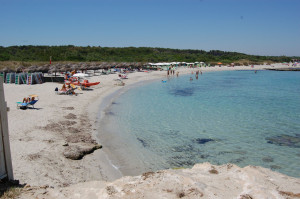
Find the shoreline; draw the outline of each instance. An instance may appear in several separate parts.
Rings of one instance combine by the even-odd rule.
[[[111,102],[113,102],[116,98],[120,98],[122,95],[124,93],[131,89],[153,82],[157,81],[162,77],[157,77],[151,80],[144,80],[132,82],[131,84],[115,91],[111,94],[109,94],[113,96],[109,96],[105,97],[108,98],[109,102],[104,102],[107,104],[100,108],[100,112],[101,111],[103,116],[97,121],[98,125],[98,126],[101,130],[101,122],[107,117],[105,112],[112,106]],[[107,151],[105,153],[110,154],[106,156],[108,158],[111,165],[113,167],[124,176],[124,169],[125,171],[125,176],[130,175],[128,176],[136,175],[140,175],[143,173],[139,172],[133,172],[127,168],[123,169],[123,173],[119,167],[113,164],[112,161],[116,162],[117,163],[121,163],[122,161],[117,158],[116,158],[115,154],[112,154],[111,155],[111,151]],[[268,70],[268,69],[260,67],[261,68],[256,69],[244,67],[241,68],[237,67],[236,69],[232,68],[225,67],[221,67],[221,71],[219,66],[214,68],[208,68],[201,71],[208,72],[228,71],[232,70],[237,71],[247,71],[264,70]],[[197,67],[196,69],[191,68],[185,68],[184,72],[180,74],[182,75],[186,75],[188,76],[191,72],[192,71],[196,71]],[[114,159],[109,159],[109,157],[113,157],[111,156],[114,155]],[[171,76],[171,78],[175,78],[177,76]],[[104,147],[104,152],[106,148],[107,147]],[[278,66],[274,68],[277,69]],[[282,68],[281,66],[278,68]],[[103,127],[102,125],[102,129],[103,131]]]
[[[95,87],[93,91],[75,91],[81,93],[76,96],[55,95],[54,91],[55,86],[61,88],[61,84],[55,83],[46,83],[39,85],[24,85],[4,84],[5,98],[8,106],[11,110],[8,113],[9,131],[11,146],[12,160],[15,179],[20,181],[21,184],[29,184],[33,186],[39,186],[62,187],[93,180],[110,181],[120,178],[122,176],[111,166],[109,158],[103,149],[96,150],[91,154],[85,156],[80,160],[71,160],[67,159],[63,156],[66,146],[62,146],[67,142],[72,146],[84,146],[91,143],[80,140],[73,143],[67,141],[72,135],[82,136],[84,141],[89,136],[97,141],[97,143],[101,143],[101,137],[98,136],[97,125],[100,119],[104,118],[103,112],[105,108],[101,110],[101,104],[115,92],[119,92],[128,87],[144,81],[151,81],[166,77],[166,71],[153,71],[149,73],[136,72],[128,75],[129,79],[123,81],[126,83],[124,88],[112,85],[117,75],[97,76],[90,77],[89,81],[101,81],[100,86]],[[40,99],[36,104],[34,109],[23,110],[15,109],[16,103],[30,94],[35,94],[39,95]],[[254,68],[244,66],[224,67],[198,68],[204,72],[212,71],[235,70],[264,70],[265,66],[254,66]],[[197,68],[184,68],[179,70],[181,75],[190,73],[199,69]],[[71,127],[80,131],[76,134],[69,131]],[[277,64],[274,68],[280,67],[281,68],[288,66]],[[70,115],[74,117],[73,119],[65,119]]]
[[[160,73],[158,78],[158,76],[156,76],[152,79],[142,80],[138,81],[134,81],[124,87],[120,87],[119,89],[115,90],[107,95],[103,97],[99,105],[98,106],[99,108],[96,121],[95,123],[97,131],[96,130],[95,135],[96,139],[99,144],[103,145],[103,135],[100,135],[100,131],[104,129],[103,128],[102,126],[107,116],[106,113],[111,106],[113,101],[116,99],[121,97],[123,93],[127,92],[129,90],[152,82],[157,81],[163,77]],[[118,159],[112,157],[113,153],[112,155],[109,150],[108,151],[106,147],[103,147],[103,152],[105,155],[108,164],[118,173],[117,175],[113,174],[109,177],[110,181],[118,179],[122,177],[126,176],[126,174],[124,175],[118,166],[117,166],[112,162],[114,161],[118,162]],[[103,131],[107,131],[106,127]],[[105,135],[109,132],[104,132]],[[95,105],[90,105],[90,107],[94,106]]]

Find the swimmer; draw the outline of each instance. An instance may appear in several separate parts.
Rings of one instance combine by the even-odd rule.
[[[190,81],[193,81],[193,79],[194,78],[190,77]]]

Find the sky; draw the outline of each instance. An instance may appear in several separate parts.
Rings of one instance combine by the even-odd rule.
[[[92,46],[113,47],[156,47],[182,49],[216,50],[240,52],[253,55],[292,56],[300,56],[300,0],[0,0],[0,46],[27,45],[49,45],[53,46],[60,45]]]

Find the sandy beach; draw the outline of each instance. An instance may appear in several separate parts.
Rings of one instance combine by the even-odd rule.
[[[61,95],[57,95],[54,90],[56,87],[61,88],[62,84],[54,83],[49,83],[30,85],[26,85],[4,84],[5,95],[5,99],[10,110],[8,114],[9,131],[12,161],[14,174],[14,178],[22,184],[27,184],[33,187],[48,187],[52,189],[60,189],[64,187],[75,186],[79,183],[95,181],[98,181],[95,186],[104,187],[104,182],[111,182],[124,176],[114,167],[113,167],[104,148],[98,149],[101,144],[101,138],[97,133],[102,130],[97,128],[97,124],[104,115],[105,104],[109,104],[110,100],[109,96],[118,91],[125,89],[129,86],[142,81],[154,80],[161,81],[161,79],[166,78],[167,71],[153,71],[149,72],[140,72],[130,73],[124,81],[126,86],[116,86],[114,79],[118,78],[117,74],[93,76],[87,79],[91,82],[100,81],[99,85],[92,87],[92,89],[83,91],[75,90],[77,96]],[[248,66],[223,67],[212,67],[200,68],[201,72],[228,70],[262,70],[268,68],[290,68],[291,66],[276,64],[271,65]],[[39,96],[39,100],[35,105],[34,109],[21,110],[16,108],[16,102],[23,101],[21,100],[31,94],[35,94]],[[79,160],[72,160],[64,156],[77,151],[90,151]],[[178,68],[179,75],[188,74],[199,69],[191,68]],[[293,179],[295,184],[287,191],[292,192],[300,188],[300,179]],[[50,191],[48,197],[56,198],[54,196],[66,197]],[[263,174],[259,175],[267,175],[275,173],[270,171],[266,172],[262,169]],[[288,182],[290,177],[279,175]],[[225,175],[223,181],[225,182],[230,176]],[[268,191],[272,192],[277,187],[275,186]],[[281,183],[280,179],[278,178],[275,183]],[[281,194],[277,198],[284,198]],[[246,173],[250,169],[244,169]],[[30,196],[36,196],[34,192]],[[255,171],[251,171],[255,176]],[[184,176],[189,174],[184,172]],[[206,168],[211,167],[209,164]],[[285,189],[285,185],[281,186]],[[241,192],[237,191],[237,195]],[[83,198],[88,198],[87,195]]]

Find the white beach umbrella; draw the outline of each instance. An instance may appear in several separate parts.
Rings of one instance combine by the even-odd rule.
[[[76,77],[88,77],[88,74],[81,73],[77,73],[72,76]]]

